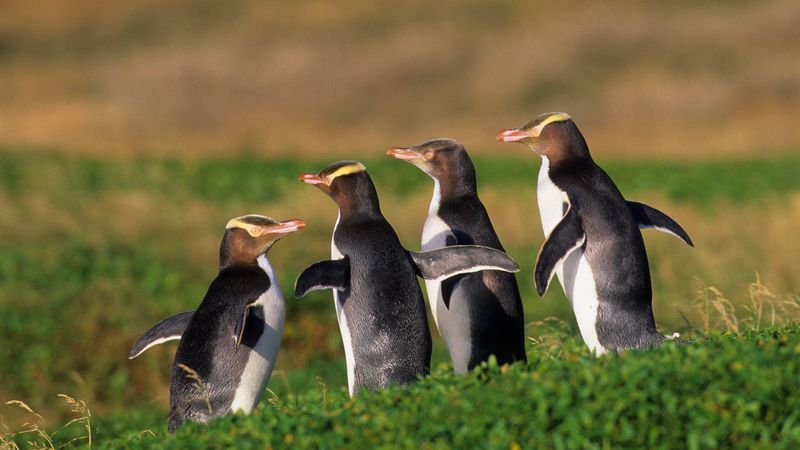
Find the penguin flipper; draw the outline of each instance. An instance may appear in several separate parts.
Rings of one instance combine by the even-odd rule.
[[[626,201],[640,228],[654,228],[660,231],[674,235],[690,246],[694,247],[693,243],[687,232],[674,220],[662,212],[645,204],[631,201]]]
[[[309,291],[328,289],[346,290],[350,284],[350,268],[349,259],[346,255],[344,258],[336,260],[326,260],[315,263],[306,268],[297,279],[295,283],[295,297],[299,299],[306,295]]]
[[[129,354],[128,358],[133,359],[151,347],[166,342],[174,340],[179,340],[190,321],[195,311],[187,311],[172,316],[159,322],[149,330],[136,341]]]
[[[237,346],[241,345],[244,338],[244,333],[248,318],[252,314],[255,320],[263,321],[263,314],[259,315],[258,310],[250,310],[261,305],[257,302],[258,298],[254,298],[253,300],[245,305],[243,309],[243,313],[240,319],[234,324],[234,334],[233,334]],[[253,327],[254,322],[251,322],[250,327]],[[257,334],[260,335],[261,331]]]
[[[556,269],[571,252],[584,244],[586,237],[578,214],[571,207],[545,241],[538,255],[534,272],[534,279],[538,294],[543,296],[547,289]]]
[[[519,267],[513,259],[504,252],[488,247],[473,245],[456,245],[423,252],[408,252],[417,274],[425,279],[439,281],[460,274],[476,272],[484,270],[496,270],[514,273],[519,271]]]

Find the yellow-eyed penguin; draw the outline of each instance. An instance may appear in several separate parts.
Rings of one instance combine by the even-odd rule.
[[[520,128],[503,130],[496,136],[499,141],[524,143],[542,158],[537,190],[540,214],[546,238],[536,262],[535,283],[540,296],[544,294],[554,273],[558,276],[574,311],[581,334],[587,347],[598,354],[634,348],[648,348],[659,344],[668,338],[657,332],[652,310],[652,293],[649,266],[640,228],[654,228],[673,234],[691,246],[692,242],[687,233],[671,218],[650,206],[625,200],[613,181],[592,159],[586,141],[569,115],[562,113],[545,113]]]
[[[315,263],[303,271],[296,281],[295,296],[299,298],[312,290],[333,289],[336,312],[344,345],[350,394],[355,395],[363,388],[372,389],[385,387],[391,384],[407,384],[430,371],[431,340],[423,298],[415,273],[429,279],[443,279],[455,275],[487,269],[518,271],[516,263],[505,253],[490,248],[475,246],[460,246],[419,253],[406,251],[394,231],[382,214],[376,190],[364,166],[357,161],[339,161],[317,173],[300,175],[300,181],[318,187],[333,199],[339,209],[339,216],[334,227],[331,248],[332,259]]]
[[[220,249],[220,269],[197,310],[178,314],[160,322],[141,337],[133,346],[129,358],[134,358],[150,347],[168,341],[180,339],[171,371],[169,429],[171,433],[186,420],[205,423],[213,417],[239,411],[249,414],[261,398],[275,364],[283,330],[285,309],[284,300],[273,269],[266,254],[275,242],[290,233],[301,229],[306,225],[300,220],[278,221],[261,215],[246,215],[228,221]]]
[[[431,310],[439,332],[446,344],[456,373],[465,373],[494,354],[499,364],[526,361],[523,306],[514,273],[487,270],[441,280],[425,280]],[[478,196],[475,168],[464,146],[453,139],[435,139],[413,147],[389,149],[387,155],[411,163],[430,176],[434,182],[433,195],[423,229],[421,248],[425,251],[456,245],[480,245],[505,251],[496,233],[485,208]]]

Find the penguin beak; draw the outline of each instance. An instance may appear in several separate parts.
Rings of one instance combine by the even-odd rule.
[[[517,129],[504,129],[499,132],[496,136],[497,141],[504,142],[523,142],[528,141],[532,139],[531,135],[525,131]]]
[[[259,250],[261,254],[268,252],[271,247],[279,240],[292,233],[300,230],[305,227],[305,222],[298,219],[292,219],[260,227],[259,234],[255,238],[260,246]]]
[[[284,235],[301,230],[301,229],[305,228],[305,222],[301,220],[297,219],[291,219],[293,220],[282,221],[277,224],[270,226],[268,230],[270,234]]]
[[[321,185],[326,183],[320,176],[316,174],[307,173],[299,176],[299,181],[311,185]]]
[[[421,155],[417,152],[413,150],[406,148],[392,148],[387,151],[387,155],[399,160],[403,160],[407,161],[421,158]]]

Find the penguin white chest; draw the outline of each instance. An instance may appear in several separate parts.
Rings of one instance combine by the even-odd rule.
[[[285,315],[285,307],[284,300],[273,269],[265,255],[258,258],[258,263],[270,279],[270,288],[255,301],[256,307],[262,307],[264,322],[264,330],[250,352],[246,363],[241,375],[231,406],[232,412],[241,411],[248,414],[252,411],[262,396],[275,365],[283,331]]]
[[[435,185],[428,216],[423,227],[421,243],[421,250],[428,251],[445,247],[447,243],[447,237],[453,234],[451,229],[441,218],[438,214],[441,197],[441,190],[439,181],[434,179]],[[433,280],[425,280],[426,289],[432,314],[436,325],[441,334],[440,322],[441,318],[439,313],[444,310],[444,305],[441,293],[441,281]]]
[[[354,360],[352,339],[343,305],[340,297],[340,293],[337,289],[333,289],[333,294],[337,319],[339,325],[345,353],[346,361],[348,385],[348,389],[351,396],[353,395],[354,383]],[[339,215],[333,230],[333,236],[331,242],[331,259],[336,260],[344,258],[344,256],[335,243],[335,237],[338,226],[341,219],[341,215]]]
[[[442,282],[435,280],[425,280],[425,284],[430,306],[436,327],[446,344],[456,373],[466,373],[472,352],[471,343],[471,331],[469,305],[454,294],[448,309],[445,305],[441,286]],[[439,181],[434,179],[435,185],[428,216],[423,228],[421,247],[423,251],[428,251],[446,247],[448,237],[453,235],[452,229],[441,218],[438,214],[441,200],[441,189]],[[457,292],[457,286],[454,286],[453,292]]]
[[[599,342],[596,329],[598,306],[599,302],[593,274],[582,248],[577,248],[567,255],[563,262],[556,269],[556,274],[573,309],[583,340],[590,350],[594,351],[599,355],[607,351]],[[549,175],[549,159],[543,156],[537,184],[537,196],[543,230],[546,238],[550,236],[553,230],[563,218],[566,209],[564,205],[569,205],[569,199],[566,193],[553,183]]]
[[[569,201],[568,197],[565,192],[558,188],[552,181],[549,176],[549,158],[542,156],[542,164],[539,172],[537,186],[537,196],[540,215],[545,237],[549,237],[550,234],[563,217],[565,208],[564,207]]]

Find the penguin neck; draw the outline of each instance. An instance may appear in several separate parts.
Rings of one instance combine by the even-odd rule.
[[[220,272],[238,269],[251,269],[259,267],[259,259],[265,256],[254,258],[236,253],[231,254],[227,254],[223,256],[221,254],[220,263]]]
[[[443,203],[457,202],[469,197],[474,197],[477,193],[477,185],[474,169],[464,171],[456,176],[448,174],[440,178],[434,177],[434,192],[429,213],[434,211],[434,202],[436,205],[436,210]]]
[[[544,158],[546,156],[549,160],[549,166],[552,168],[564,166],[578,166],[586,164],[591,164],[593,161],[587,144],[583,136],[578,129],[572,124],[572,130],[554,138],[551,137],[547,146],[547,150],[540,155]]]
[[[339,209],[339,214],[343,222],[354,221],[382,219],[383,218],[376,192],[375,193],[374,188],[371,192],[367,192],[360,195],[345,196],[338,198],[336,202]]]
[[[226,233],[220,247],[220,271],[241,268],[254,268],[258,267],[258,258],[265,255],[266,252],[261,253],[240,238],[236,237],[233,233]]]

